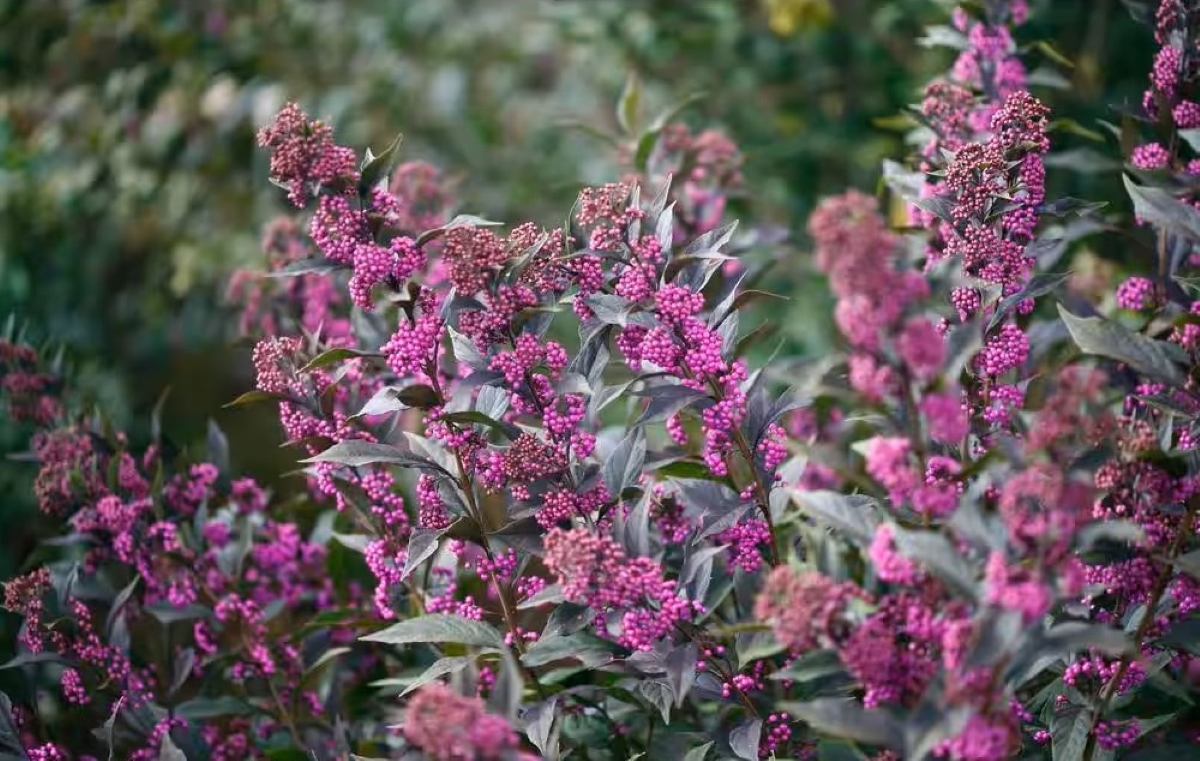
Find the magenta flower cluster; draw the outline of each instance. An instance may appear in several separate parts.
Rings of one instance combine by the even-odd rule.
[[[723,213],[744,182],[738,148],[721,133],[656,122],[622,159],[635,170],[619,181],[581,190],[563,227],[499,223],[456,211],[453,189],[435,168],[338,146],[331,128],[290,104],[260,134],[273,178],[304,217],[273,222],[263,240],[270,277],[238,272],[228,293],[253,337],[254,388],[236,402],[275,404],[285,445],[304,466],[302,494],[285,503],[224,467],[224,438],[213,429],[208,459],[177,457],[164,436],[143,450],[72,408],[35,350],[0,341],[0,385],[13,417],[36,425],[34,490],[45,519],[61,529],[48,562],[5,584],[4,608],[21,616],[19,669],[47,684],[16,701],[11,718],[26,756],[33,759],[150,758],[287,758],[286,752],[493,761],[542,757],[784,758],[1095,759],[1178,752],[1200,742],[1194,707],[1200,677],[1193,637],[1200,604],[1198,575],[1200,302],[1187,275],[1196,247],[1195,150],[1198,10],[1189,2],[1162,0],[1155,18],[1158,45],[1140,128],[1165,133],[1131,148],[1129,188],[1139,220],[1127,242],[1156,251],[1154,272],[1134,272],[1095,305],[1061,291],[1050,251],[1067,249],[1072,227],[1045,222],[1091,205],[1046,198],[1051,109],[1031,93],[1016,30],[1031,11],[1023,0],[964,3],[931,39],[957,48],[951,71],[925,89],[911,165],[890,164],[886,177],[913,225],[892,230],[877,198],[855,190],[821,201],[808,221],[814,267],[829,284],[840,353],[806,362],[755,363],[752,303],[764,294],[744,289],[743,240]],[[92,717],[103,730],[75,743],[47,730],[48,715]]]
[[[192,722],[164,715],[154,719],[152,733],[113,752],[144,761],[158,758],[163,735],[175,730],[195,730],[205,739],[209,759],[243,758],[258,738],[295,723],[297,714],[320,715],[323,703],[317,684],[306,686],[302,677],[311,663],[294,631],[295,622],[322,609],[358,599],[350,590],[337,590],[324,572],[327,548],[304,537],[296,523],[277,520],[268,512],[269,495],[251,478],[228,479],[209,461],[174,469],[159,443],[138,454],[130,449],[124,436],[68,419],[58,396],[35,405],[56,412],[35,418],[43,426],[32,442],[37,462],[36,491],[40,510],[63,529],[65,545],[76,548],[74,559],[41,567],[6,584],[3,607],[25,619],[19,638],[25,652],[58,663],[59,694],[64,703],[103,716],[143,713],[158,717],[163,702],[176,695],[191,695],[198,706],[212,690],[236,690],[249,701],[261,701],[261,713],[254,718],[233,715]],[[19,716],[29,746],[44,758],[86,758],[40,734],[37,723]],[[130,638],[162,634],[173,631],[164,653],[168,668],[144,651],[131,649]],[[27,347],[2,342],[0,352],[23,359],[19,372],[35,372],[37,354]],[[102,581],[127,585],[107,608],[97,604],[94,586]],[[350,630],[329,630],[328,637],[347,642]]]

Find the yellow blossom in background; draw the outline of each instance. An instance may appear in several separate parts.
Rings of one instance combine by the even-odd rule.
[[[913,225],[911,214],[911,204],[898,194],[891,194],[888,206],[888,212],[889,226],[895,229],[909,227]]]
[[[762,0],[769,17],[769,26],[774,33],[782,37],[791,36],[799,30],[824,26],[832,17],[832,9],[829,0]]]

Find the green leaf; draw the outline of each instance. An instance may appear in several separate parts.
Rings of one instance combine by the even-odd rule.
[[[1200,579],[1200,550],[1196,550],[1178,557],[1173,561],[1174,565],[1195,579]]]
[[[248,520],[241,520],[239,526],[236,541],[228,543],[220,549],[217,559],[218,565],[222,572],[231,577],[238,577],[244,565],[245,559],[249,554],[253,544],[254,525]]]
[[[750,332],[738,340],[731,355],[741,357],[746,356],[747,351],[752,347],[775,334],[779,329],[779,323],[771,321],[766,321],[759,325]]]
[[[466,410],[446,414],[441,417],[443,421],[461,424],[478,424],[486,426],[514,440],[521,434],[521,430],[513,424],[498,420],[482,412],[474,410]]]
[[[536,607],[547,604],[556,604],[565,602],[561,588],[557,583],[547,585],[540,591],[518,603],[518,609],[527,609]]]
[[[1051,725],[1052,752],[1054,761],[1083,761],[1092,724],[1092,713],[1090,709],[1082,709],[1073,712],[1069,711],[1057,715]]]
[[[677,460],[657,468],[655,472],[661,477],[668,478],[697,479],[719,481],[723,482],[725,478],[715,475],[701,460]]]
[[[604,463],[602,473],[604,482],[611,495],[619,495],[628,487],[636,483],[641,474],[646,454],[646,442],[644,432],[641,428],[634,428],[622,440]]]
[[[289,397],[283,394],[268,392],[256,389],[244,393],[240,395],[232,401],[224,405],[223,408],[231,408],[260,402],[271,401],[286,401]]]
[[[227,437],[214,420],[210,418],[207,422],[206,447],[208,457],[210,462],[215,465],[219,473],[227,475],[229,471],[229,443]]]
[[[705,761],[708,754],[714,745],[714,742],[709,741],[688,751],[683,758],[683,761]]]
[[[350,359],[369,357],[382,357],[377,353],[360,351],[355,349],[341,347],[326,350],[311,360],[297,372],[305,373]]]
[[[636,304],[618,295],[598,293],[588,296],[585,302],[595,315],[596,318],[605,324],[624,327],[628,322],[629,316]]]
[[[400,696],[407,695],[424,685],[437,680],[446,675],[456,673],[467,667],[476,660],[477,655],[464,655],[462,656],[453,656],[440,658],[428,667],[419,675],[408,682]],[[373,686],[378,686],[381,684],[376,682]]]
[[[910,170],[900,163],[890,160],[883,160],[883,180],[890,189],[906,201],[912,203],[920,199],[926,184],[926,175],[921,172]]]
[[[655,131],[660,131],[669,123],[692,105],[702,100],[707,96],[707,92],[703,91],[696,91],[684,97],[659,113],[651,123],[649,129]]]
[[[406,560],[402,573],[401,580],[406,579],[420,566],[436,554],[440,543],[440,539],[445,532],[444,530],[418,528],[413,530],[408,543]]]
[[[842,533],[862,544],[868,544],[873,540],[878,520],[875,511],[876,501],[863,495],[844,495],[836,492],[819,490],[807,491],[790,489],[793,501],[805,512],[817,520]]]
[[[367,534],[347,534],[336,532],[332,532],[331,537],[344,547],[359,553],[365,553],[367,547],[375,537]]]
[[[373,464],[393,464],[408,467],[429,467],[434,464],[425,458],[394,446],[369,442],[361,440],[347,440],[338,443],[316,456],[301,460],[300,462],[309,463],[329,462],[350,467],[360,467]]]
[[[894,530],[896,546],[899,551],[924,567],[961,594],[972,599],[978,598],[978,591],[975,573],[971,566],[945,535],[939,532],[923,530],[909,530],[896,526]]]
[[[456,644],[484,647],[504,648],[504,638],[496,629],[485,623],[450,615],[435,614],[402,621],[378,632],[361,637],[362,640],[396,645],[417,643]]]
[[[919,45],[926,48],[947,47],[957,50],[963,50],[967,45],[967,38],[963,33],[953,27],[944,25],[930,25],[925,28],[925,34],[916,40]]]
[[[475,215],[465,214],[459,214],[443,226],[422,233],[416,240],[416,245],[421,246],[442,236],[452,228],[461,226],[480,227],[502,226],[503,222],[492,221]]]
[[[21,734],[13,721],[12,714],[12,704],[6,693],[0,692],[0,761],[7,761],[12,758],[21,761],[27,761],[28,758],[20,738]]]
[[[373,156],[368,148],[361,170],[359,188],[361,194],[367,194],[384,176],[390,170],[392,161],[402,141],[403,135],[398,133],[391,143],[377,156]]]
[[[631,135],[635,133],[638,117],[641,88],[636,74],[631,71],[627,78],[621,95],[619,99],[616,114],[617,121],[621,128],[626,134]]]
[[[845,669],[835,650],[824,649],[810,651],[791,662],[785,669],[773,672],[770,676],[771,679],[790,680],[801,684],[821,678],[844,673]]]
[[[187,757],[178,747],[171,738],[169,733],[163,733],[158,756],[158,761],[188,761]]]
[[[500,660],[497,677],[491,688],[486,704],[489,712],[503,716],[514,724],[520,708],[525,685],[521,669],[508,648],[499,651]]]
[[[558,128],[577,130],[586,134],[604,143],[615,150],[621,146],[621,140],[616,136],[612,135],[588,121],[576,118],[564,118],[553,121]]]
[[[1179,348],[1171,344],[1149,338],[1101,317],[1082,318],[1070,313],[1060,303],[1057,310],[1075,342],[1083,352],[1109,358],[1126,364],[1144,375],[1175,385],[1182,385],[1186,378],[1179,364],[1184,358]]]
[[[341,264],[322,257],[314,257],[296,261],[289,264],[281,269],[266,273],[266,277],[276,278],[293,277],[308,274],[327,274],[349,268],[348,265]]]
[[[950,205],[946,198],[939,196],[935,196],[930,198],[925,198],[917,199],[911,203],[921,209],[936,216],[943,221],[952,226],[955,222]]]
[[[122,708],[125,698],[124,694],[118,698],[114,704],[111,712],[100,730],[97,730],[97,735],[104,739],[109,750],[108,761],[115,761],[116,747],[116,723]],[[6,717],[10,714],[9,710],[5,712]]]
[[[121,591],[114,600],[110,608],[106,618],[105,627],[106,636],[111,636],[117,618],[122,612],[132,597],[141,579],[137,575]]]
[[[192,721],[199,721],[233,715],[246,715],[254,712],[254,707],[243,701],[230,696],[211,699],[198,698],[187,701],[176,706],[175,712],[179,717]]]
[[[531,742],[545,758],[556,758],[558,754],[558,744],[556,735],[553,731],[557,712],[558,698],[554,697],[531,706],[523,712],[521,718],[525,732]]]
[[[735,727],[730,733],[729,740],[730,748],[737,757],[746,761],[756,761],[759,757],[759,750],[762,727],[763,723],[761,719],[746,719]]]
[[[1059,217],[1065,217],[1072,214],[1082,217],[1102,209],[1108,206],[1108,202],[1102,201],[1089,201],[1072,197],[1063,197],[1042,205],[1038,208],[1038,212],[1043,215],[1049,215]]]
[[[986,328],[989,333],[996,328],[1019,303],[1026,299],[1034,299],[1052,292],[1069,279],[1071,273],[1045,273],[1034,276],[1020,291],[1005,298],[998,305]]]
[[[202,605],[194,604],[183,607],[176,607],[166,602],[158,602],[142,609],[161,623],[169,625],[176,622],[201,619],[210,615],[210,610]]]
[[[191,676],[196,662],[195,651],[191,646],[180,650],[174,659],[172,670],[172,682],[167,693],[168,698],[173,697]]]
[[[707,95],[703,92],[695,92],[674,104],[658,114],[644,132],[639,136],[635,153],[635,168],[641,172],[645,171],[650,156],[664,127],[684,110],[693,104],[700,101]]]
[[[648,398],[649,402],[638,420],[636,425],[642,425],[667,418],[709,397],[706,394],[681,384],[665,384],[652,386],[636,394],[639,396]]]
[[[1141,219],[1167,231],[1195,241],[1200,241],[1200,211],[1178,199],[1166,190],[1156,187],[1134,185],[1127,174],[1123,176],[1125,187],[1133,202],[1135,214]]]
[[[662,129],[657,130],[648,130],[642,133],[638,140],[635,153],[635,161],[634,165],[641,173],[646,171],[649,158],[653,151],[657,143]]]
[[[442,401],[437,391],[427,384],[414,384],[401,390],[398,395],[399,400],[411,407],[419,409],[430,409],[439,405]]]
[[[1065,90],[1071,88],[1071,82],[1056,70],[1047,66],[1041,66],[1028,73],[1026,79],[1027,85],[1032,86],[1042,87]]]
[[[1159,645],[1186,650],[1194,655],[1200,655],[1200,618],[1193,617],[1173,622],[1168,629],[1157,641]]]
[[[1067,118],[1060,118],[1052,121],[1048,127],[1047,132],[1064,132],[1076,135],[1101,144],[1105,139],[1103,134],[1087,127],[1073,119]]]
[[[1064,169],[1083,174],[1095,174],[1109,172],[1120,169],[1122,165],[1117,161],[1092,148],[1086,146],[1052,153],[1046,157],[1044,162],[1047,167]]]
[[[949,707],[937,704],[930,700],[924,700],[905,719],[905,746],[903,758],[926,759],[932,757],[932,751],[939,745],[960,735],[975,712],[972,706],[961,705]]]
[[[535,641],[527,650],[521,658],[522,663],[531,667],[537,667],[561,660],[574,659],[579,661],[588,668],[596,668],[613,660],[613,653],[610,647],[596,636],[581,632],[564,636],[552,634]]]
[[[903,738],[902,724],[890,714],[881,709],[867,710],[855,701],[838,698],[822,698],[802,703],[786,702],[781,705],[783,709],[809,724],[817,731],[832,738],[849,740],[892,748],[900,748]]]
[[[1159,727],[1163,726],[1172,722],[1179,716],[1181,712],[1175,712],[1148,718],[1139,718],[1138,725],[1139,737],[1144,737],[1153,732]]]
[[[1126,633],[1106,625],[1075,621],[1069,621],[1058,624],[1045,633],[1041,639],[1043,647],[1048,651],[1065,657],[1083,651],[1096,652],[1113,657],[1130,654],[1130,643]]]
[[[827,740],[822,740],[818,742],[817,755],[817,761],[867,761],[867,756],[850,743]]]
[[[1192,755],[1197,747],[1193,744],[1170,744],[1168,745],[1155,745],[1141,748],[1128,755],[1123,756],[1123,761],[1182,761]]]
[[[670,713],[674,700],[672,688],[664,679],[644,679],[637,682],[636,691],[643,698],[653,707],[658,709],[664,725],[670,725]]]
[[[451,326],[447,326],[447,331],[450,335],[453,353],[457,361],[473,369],[479,370],[486,369],[489,363],[488,359],[477,349],[473,341],[467,336],[457,331]]]
[[[1102,542],[1111,542],[1138,545],[1145,541],[1145,531],[1140,525],[1132,521],[1124,520],[1107,520],[1103,522],[1087,524],[1076,535],[1076,546],[1080,551],[1085,552],[1093,549]]]
[[[1039,40],[1033,43],[1033,47],[1053,62],[1063,67],[1070,69],[1074,69],[1075,65],[1071,60],[1055,48],[1052,43],[1046,40]]]
[[[1194,152],[1200,153],[1200,128],[1194,129],[1179,130],[1178,135],[1182,139],[1189,145]]]
[[[404,389],[394,386],[384,386],[374,393],[371,398],[367,401],[354,417],[383,415],[406,409],[410,406],[399,398]]]
[[[306,669],[305,674],[306,677],[315,673],[323,666],[344,655],[352,652],[352,648],[348,647],[335,647],[328,650]]]
[[[0,670],[6,670],[37,663],[52,663],[65,664],[71,662],[66,658],[58,653],[50,651],[42,651],[37,653],[27,652],[22,652],[6,662],[0,665]]]
[[[151,435],[151,440],[157,443],[162,441],[162,415],[171,390],[168,385],[161,393],[152,410],[150,423]]]
[[[736,645],[738,663],[744,666],[755,661],[775,656],[786,649],[770,632],[753,632],[745,635],[739,635]]]
[[[673,219],[674,213],[674,204],[670,200],[670,192],[673,185],[673,174],[668,172],[662,182],[657,193],[651,200],[646,210],[647,218],[655,220],[656,238],[665,227],[671,226],[665,221],[664,217]],[[663,247],[665,251],[672,242],[669,238]],[[658,242],[663,243],[660,237]]]

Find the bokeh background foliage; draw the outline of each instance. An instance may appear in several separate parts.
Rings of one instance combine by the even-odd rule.
[[[903,154],[904,109],[953,52],[921,44],[919,30],[947,14],[947,5],[933,0],[458,0],[0,0],[0,315],[14,314],[37,338],[63,346],[80,388],[128,430],[144,430],[153,406],[168,387],[162,425],[182,445],[202,446],[207,417],[215,415],[241,446],[232,452],[234,467],[270,482],[291,467],[268,409],[221,411],[221,405],[249,386],[247,348],[238,345],[223,290],[233,268],[260,267],[259,230],[278,209],[279,190],[267,184],[264,158],[254,147],[254,132],[287,98],[336,124],[342,141],[379,146],[400,129],[403,157],[429,160],[457,177],[461,209],[494,218],[559,220],[580,184],[608,180],[622,171],[617,152],[602,136],[617,131],[612,107],[630,71],[637,75],[648,111],[703,92],[682,117],[695,127],[720,127],[744,152],[745,197],[735,200],[735,215],[787,228],[794,240],[775,266],[773,285],[791,298],[765,306],[792,351],[820,354],[826,347],[829,296],[808,265],[801,230],[818,197],[850,186],[875,187],[880,159]],[[1041,0],[1020,39],[1043,67],[1038,90],[1061,119],[1055,138],[1075,172],[1055,172],[1061,194],[1118,199],[1116,168],[1091,158],[1097,142],[1114,139],[1096,120],[1121,121],[1107,105],[1135,101],[1151,42],[1119,0]],[[5,537],[0,576],[8,576],[31,545],[28,468],[7,462],[0,469],[0,529]],[[0,448],[17,452],[28,433],[0,420]],[[1095,252],[1120,267],[1125,250]]]

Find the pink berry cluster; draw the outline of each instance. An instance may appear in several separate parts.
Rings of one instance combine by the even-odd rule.
[[[39,426],[45,426],[58,419],[62,411],[57,392],[59,381],[54,375],[45,371],[41,366],[36,351],[27,345],[0,339],[0,391],[7,401],[6,412],[13,421],[26,421]]]
[[[1026,71],[1018,53],[1011,29],[1025,24],[1029,14],[1029,6],[1026,0],[1000,0],[986,3],[986,12],[983,17],[974,17],[963,7],[956,8],[952,20],[955,29],[965,36],[967,42],[952,67],[950,79],[976,92],[983,93],[984,97],[970,113],[969,120],[975,133],[986,130],[993,114],[1000,103],[1010,95],[1026,89]]]
[[[516,732],[504,718],[486,711],[483,701],[477,697],[459,695],[443,684],[433,683],[420,688],[406,704],[402,729],[404,737],[413,747],[427,753],[427,757],[439,761],[503,761],[517,746]]]
[[[319,121],[310,121],[305,113],[295,104],[288,104],[271,125],[262,129],[258,135],[258,144],[271,150],[270,172],[273,179],[287,186],[289,199],[297,206],[304,206],[316,187],[343,182],[356,182],[358,177],[353,150],[334,144],[331,126]]]
[[[1195,178],[1200,175],[1200,151],[1196,150],[1195,141],[1180,137],[1200,128],[1200,59],[1195,52],[1200,40],[1200,8],[1185,0],[1160,0],[1155,15],[1154,39],[1160,47],[1154,59],[1148,86],[1141,103],[1148,130],[1158,126],[1156,139],[1136,145],[1128,158],[1130,165],[1139,170],[1175,173],[1186,180],[1170,190],[1183,202],[1195,207],[1200,197],[1195,191]],[[1190,263],[1195,264],[1197,258],[1194,240],[1191,244],[1180,242],[1176,245],[1189,245]],[[1164,132],[1164,124],[1170,127]]]
[[[309,449],[313,492],[331,499],[341,513],[367,517],[363,557],[376,579],[375,614],[404,619],[416,599],[423,613],[503,626],[503,643],[519,658],[541,647],[537,608],[554,594],[589,611],[590,631],[616,648],[643,654],[685,646],[687,629],[704,612],[703,589],[668,575],[666,537],[723,550],[723,566],[751,575],[776,554],[771,497],[789,453],[779,407],[732,349],[738,323],[728,304],[714,307],[707,287],[730,258],[722,252],[732,230],[718,227],[725,189],[739,182],[737,150],[714,133],[687,138],[676,129],[664,135],[660,158],[685,153],[691,169],[680,186],[691,204],[669,206],[670,192],[648,203],[634,183],[615,183],[581,192],[569,231],[522,224],[508,230],[468,216],[421,230],[411,202],[381,187],[323,186],[312,217],[312,249],[333,266],[350,268],[349,298],[334,305],[337,316],[351,305],[374,312],[346,344],[282,335],[262,341],[254,352],[259,391],[277,397],[286,437]],[[600,410],[615,402],[609,346],[622,353],[627,370],[650,378],[633,389],[649,422],[663,421],[682,457],[728,481],[721,494],[738,516],[705,534],[707,504],[683,487],[648,476],[638,438],[617,443],[601,435]],[[578,343],[550,337],[553,314],[566,312],[581,329]],[[925,376],[932,362],[917,327],[910,329],[909,354]],[[405,500],[392,462],[417,470],[415,500]],[[641,539],[630,534],[646,499],[656,504]],[[704,233],[676,263],[680,248],[697,232]],[[531,529],[535,561],[525,555]],[[417,557],[418,541],[434,546]],[[406,186],[393,176],[390,189]]]
[[[678,621],[685,621],[704,610],[700,604],[679,597],[674,581],[663,580],[661,568],[648,557],[629,559],[621,547],[611,538],[592,535],[585,529],[566,530],[555,528],[546,533],[544,562],[561,584],[565,599],[586,605],[596,612],[598,628],[604,629],[608,613],[617,612],[620,616],[617,641],[633,650],[651,650],[656,642],[669,635]]]
[[[312,662],[295,625],[316,611],[341,604],[350,590],[337,590],[324,571],[327,548],[307,538],[298,524],[272,516],[269,496],[252,478],[231,479],[208,461],[176,468],[157,443],[139,454],[130,449],[126,437],[83,421],[73,422],[61,404],[34,439],[39,507],[60,529],[70,554],[4,584],[3,608],[24,618],[18,643],[27,657],[51,658],[60,683],[49,699],[94,716],[97,725],[110,715],[163,712],[162,704],[186,696],[198,705],[229,689],[241,694],[260,713],[253,720],[219,714],[208,718],[160,720],[146,737],[129,737],[114,754],[143,761],[157,758],[165,734],[197,731],[210,758],[243,758],[258,746],[256,738],[283,728],[299,715],[320,715],[323,709],[319,683],[305,684],[302,677]],[[32,723],[25,726],[28,746],[47,758],[81,758],[82,749]],[[345,643],[349,630],[326,627],[324,637]],[[167,636],[163,649],[151,650],[130,645]],[[36,366],[36,354],[20,346],[25,372]],[[111,584],[123,585],[121,592],[101,592]]]
[[[349,320],[340,311],[340,302],[345,299],[334,281],[315,272],[284,279],[267,278],[265,273],[239,269],[230,279],[226,298],[241,311],[237,328],[242,335],[271,337],[302,332],[321,333],[331,343],[345,342],[350,332]],[[283,270],[290,266],[299,266],[313,255],[311,242],[294,220],[281,216],[266,226],[262,239],[262,247],[267,259],[268,271]]]
[[[3,606],[21,616],[19,667],[35,687],[18,695],[10,718],[30,759],[167,758],[173,742],[190,758],[274,758],[289,752],[459,760],[581,756],[865,758],[986,761],[1066,755],[1088,760],[1193,747],[1200,737],[1194,710],[1200,667],[1191,642],[1200,603],[1195,557],[1200,548],[1199,300],[1193,300],[1194,194],[1195,3],[1165,0],[1155,16],[1158,45],[1142,129],[1168,133],[1130,150],[1139,223],[1129,245],[1152,239],[1156,270],[1128,277],[1113,297],[1071,292],[1054,318],[1049,252],[1070,243],[1042,221],[1088,205],[1046,199],[1049,108],[1032,95],[1014,32],[1030,12],[1024,0],[965,2],[931,39],[957,46],[953,70],[926,88],[912,169],[890,164],[885,176],[913,225],[892,230],[877,198],[853,191],[821,201],[808,223],[816,267],[830,288],[842,354],[756,364],[751,346],[738,231],[722,217],[743,182],[739,150],[722,134],[666,123],[621,161],[641,164],[623,180],[582,190],[561,228],[452,214],[452,188],[435,168],[338,146],[331,128],[290,105],[260,135],[274,177],[302,216],[272,223],[264,239],[270,278],[238,273],[229,292],[254,338],[255,389],[238,401],[276,404],[285,443],[303,464],[301,489],[285,507],[254,480],[229,476],[214,432],[210,462],[177,456],[164,438],[143,450],[89,418],[67,416],[56,375],[19,344],[0,343],[0,386],[15,416],[36,424],[34,490],[44,519],[63,534],[29,572],[5,584]]]
[[[829,524],[853,544],[870,571],[861,577],[818,559],[800,571],[776,567],[762,588],[755,611],[790,655],[805,660],[830,651],[858,687],[861,707],[918,710],[934,699],[942,711],[967,710],[970,717],[933,751],[937,757],[999,760],[1042,742],[1083,704],[1110,706],[1137,690],[1143,661],[1121,657],[1105,646],[1081,647],[1062,655],[1068,675],[1091,663],[1105,675],[1091,683],[1070,678],[1085,698],[1047,700],[999,679],[976,652],[981,632],[1003,618],[1023,627],[1052,625],[1127,626],[1138,605],[1157,608],[1137,637],[1143,658],[1171,658],[1172,678],[1189,681],[1192,657],[1178,648],[1147,646],[1192,609],[1191,580],[1142,556],[1147,550],[1171,557],[1190,543],[1192,473],[1163,471],[1155,460],[1192,440],[1167,428],[1164,407],[1143,398],[1168,393],[1170,410],[1193,410],[1189,391],[1142,384],[1115,413],[1104,385],[1112,377],[1085,362],[1053,368],[1041,382],[1042,399],[1029,401],[1034,300],[1020,298],[1039,265],[1030,253],[1045,204],[1046,107],[1023,90],[1020,64],[970,70],[980,51],[1015,53],[1008,31],[989,36],[986,25],[1003,16],[1005,3],[995,3],[975,28],[960,11],[955,24],[973,36],[951,79],[931,86],[922,107],[936,140],[918,161],[934,177],[919,190],[917,223],[926,228],[924,277],[918,290],[901,286],[916,270],[901,237],[884,226],[873,200],[853,193],[823,202],[810,222],[818,268],[827,274],[838,305],[835,316],[848,345],[847,378],[861,408],[880,410],[878,419],[797,413],[794,425],[806,438],[811,459],[795,497],[802,510],[811,505],[819,528],[832,500],[843,512]],[[1089,747],[1111,749],[1139,742],[1138,725],[1096,714],[1087,727]],[[1161,310],[1166,289],[1145,278],[1133,278],[1117,297],[1120,307]],[[1112,539],[1118,560],[1098,560],[1081,537],[1116,535],[1127,521],[1139,539]],[[949,376],[944,371],[951,342],[973,334],[978,342]],[[1112,461],[1080,467],[1078,456],[1108,440]],[[879,495],[878,503],[833,496],[851,485]],[[958,319],[938,318],[937,293],[947,294]],[[1000,532],[989,542],[965,524],[978,519]],[[945,553],[961,564],[953,575],[936,558]],[[1171,340],[1191,350],[1186,328],[1177,328]],[[861,462],[836,451],[851,444]]]
[[[673,178],[671,192],[675,207],[676,228],[673,242],[680,243],[716,228],[723,220],[729,198],[740,191],[743,185],[742,157],[735,143],[726,134],[714,129],[707,129],[695,134],[683,123],[672,122],[664,126],[648,159],[645,175],[638,178],[650,185],[660,185],[669,177]]]

